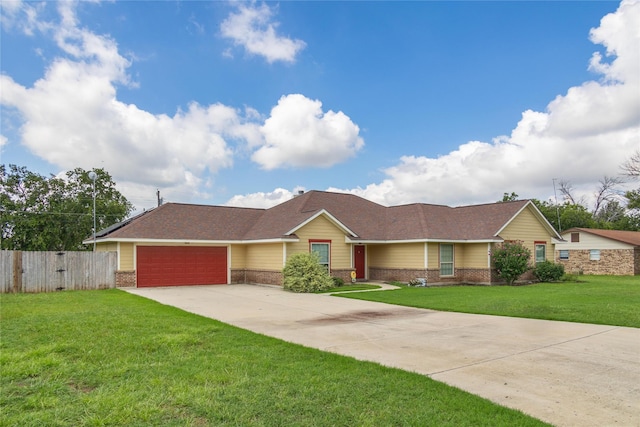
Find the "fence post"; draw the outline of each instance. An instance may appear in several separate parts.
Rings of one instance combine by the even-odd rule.
[[[22,251],[13,251],[13,292],[16,293],[22,292],[22,274],[23,270],[22,265]]]

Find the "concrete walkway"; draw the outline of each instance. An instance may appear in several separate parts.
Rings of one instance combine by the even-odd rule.
[[[559,426],[640,426],[640,329],[610,326],[442,312],[347,299],[318,294],[295,294],[276,288],[247,285],[221,285],[213,286],[127,289],[132,293],[249,330],[306,346],[423,374]]]

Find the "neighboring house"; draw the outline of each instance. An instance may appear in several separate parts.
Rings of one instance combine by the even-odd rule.
[[[563,264],[566,272],[571,273],[615,275],[640,275],[640,232],[630,231],[594,229],[584,228],[573,228],[562,232],[563,242],[558,242],[556,248],[556,262]]]
[[[497,281],[491,267],[491,254],[493,246],[507,240],[521,240],[539,260],[553,259],[555,241],[559,236],[531,201],[518,201],[452,208],[438,205],[416,204],[386,207],[350,194],[310,191],[269,209],[260,209],[168,203],[102,231],[97,236],[97,251],[118,251],[118,285],[123,286],[153,286],[242,283],[282,284],[282,269],[291,254],[314,251],[332,275],[350,281],[352,272],[361,280],[407,281],[416,278],[426,278],[428,283],[493,283]]]

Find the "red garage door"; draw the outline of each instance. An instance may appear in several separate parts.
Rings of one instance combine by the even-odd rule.
[[[137,287],[196,285],[227,284],[227,247],[173,247],[139,246],[137,250]]]

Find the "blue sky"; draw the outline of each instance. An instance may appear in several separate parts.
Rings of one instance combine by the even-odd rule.
[[[619,167],[640,145],[640,35],[640,5],[639,1],[497,2],[205,2],[18,2],[2,0],[1,159],[47,175],[76,167],[103,167],[112,174],[120,190],[140,209],[154,206],[157,188],[167,201],[266,207],[287,200],[297,189],[347,191],[386,205],[417,202],[457,205],[497,201],[504,192],[515,192],[524,198],[548,199],[553,193],[552,178],[567,180],[586,201],[602,176],[619,174]]]

